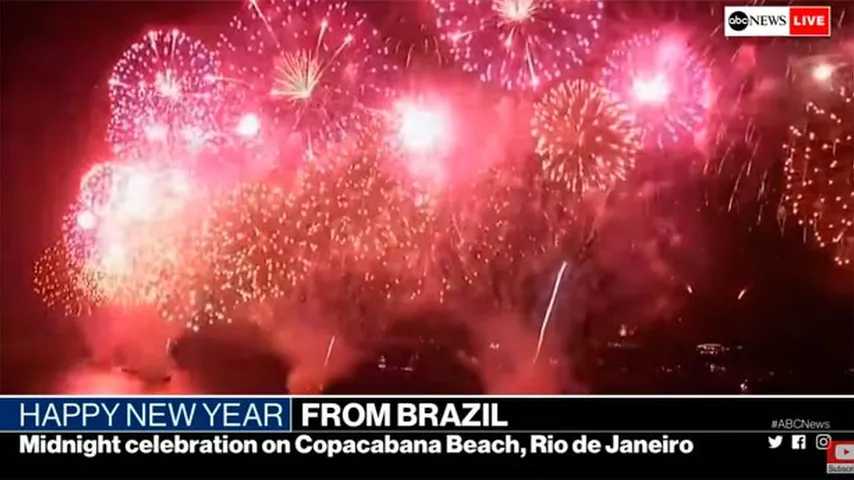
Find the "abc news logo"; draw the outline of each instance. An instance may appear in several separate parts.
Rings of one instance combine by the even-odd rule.
[[[729,16],[727,20],[728,25],[735,31],[744,31],[751,23],[751,17],[742,11],[734,11]],[[752,22],[757,25],[766,26],[787,25],[788,19],[786,15],[758,15],[753,17]]]
[[[795,37],[799,36],[808,37],[830,37],[830,6],[810,6],[808,7],[725,7],[724,16],[725,35],[729,37],[759,37],[782,36]]]

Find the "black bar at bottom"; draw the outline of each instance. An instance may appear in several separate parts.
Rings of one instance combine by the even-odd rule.
[[[142,434],[52,434],[3,433],[0,437],[0,461],[5,475],[15,476],[140,477],[186,476],[195,477],[237,476],[242,477],[275,476],[280,478],[333,476],[337,477],[384,478],[430,477],[445,478],[462,476],[484,478],[509,477],[605,477],[624,476],[654,478],[721,477],[743,476],[773,478],[816,478],[826,475],[826,452],[815,447],[817,434],[806,434],[801,449],[792,449],[791,437],[799,433],[784,433],[779,447],[772,449],[769,445],[769,433],[681,433],[667,435],[666,440],[676,441],[674,451],[655,453],[572,453],[571,444],[582,439],[600,441],[603,449],[613,444],[615,434],[551,433],[481,433],[477,432],[443,433],[294,433],[280,434],[152,433]],[[116,435],[122,443],[155,438],[173,440],[176,435],[184,441],[219,438],[234,448],[235,441],[255,440],[259,453],[161,454],[103,454],[88,458],[80,454],[20,454],[21,436],[44,435],[47,440],[59,435],[64,439],[95,439],[100,435],[111,438]],[[319,450],[339,441],[349,441],[379,441],[386,453],[339,453],[333,456]],[[493,451],[514,441],[529,449],[523,458],[518,451],[506,453],[447,453],[448,444],[460,441],[468,441],[469,448],[476,449],[487,441]],[[404,440],[432,441],[442,445],[442,453],[403,454],[387,452],[387,445]],[[260,449],[265,441],[276,443],[284,440],[291,445],[291,453],[262,453]],[[553,453],[531,453],[531,440],[537,434],[549,439]],[[618,438],[636,447],[636,440],[663,440],[665,434],[619,434]],[[315,453],[295,452],[297,440],[303,445],[310,445]],[[559,454],[563,440],[570,446],[569,452]],[[691,444],[690,453],[684,453],[686,442]]]

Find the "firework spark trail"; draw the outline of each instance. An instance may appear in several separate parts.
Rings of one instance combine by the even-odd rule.
[[[439,67],[446,64],[447,60],[444,55],[443,50],[443,45],[437,37],[425,31],[425,26],[421,25],[419,30],[425,38],[418,42],[410,43],[403,42],[398,39],[390,38],[386,40],[387,44],[386,55],[392,58],[401,58],[402,67],[401,71],[409,72],[426,68]]]
[[[766,199],[768,192],[768,188],[769,170],[766,169],[762,176],[759,189],[757,193],[756,202],[759,206],[757,213],[756,221],[755,225],[757,226],[761,224],[762,222],[766,205]]]
[[[749,163],[742,165],[736,178],[735,183],[732,189],[731,194],[727,206],[727,211],[732,212],[736,197],[743,178],[745,176],[745,172],[749,170]],[[746,174],[749,175],[749,172]]]
[[[258,0],[249,0],[249,4],[250,6],[258,17],[263,23],[266,29],[270,36],[276,44],[277,47],[281,48],[278,38],[273,29],[267,17],[261,9],[258,4]]]
[[[544,316],[539,333],[535,354],[532,360],[532,364],[536,364],[540,354],[545,335],[552,313],[553,309],[563,276],[569,262],[563,261],[556,277],[549,303]]]
[[[333,352],[334,344],[335,346],[336,337],[335,335],[331,335],[326,354],[324,360],[323,364],[324,368],[328,366],[331,357]]]

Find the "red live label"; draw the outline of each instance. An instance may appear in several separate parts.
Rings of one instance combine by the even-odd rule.
[[[789,23],[791,36],[830,36],[830,6],[824,7],[790,7]]]

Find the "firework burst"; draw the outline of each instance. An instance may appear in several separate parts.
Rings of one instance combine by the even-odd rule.
[[[437,15],[437,24],[442,39],[449,45],[451,55],[464,71],[477,74],[482,81],[498,84],[507,89],[532,90],[543,84],[548,84],[564,76],[568,71],[581,65],[585,55],[589,54],[592,42],[598,38],[603,6],[602,2],[584,0],[571,2],[543,0],[467,0],[461,1],[431,0]]]
[[[643,128],[644,146],[661,148],[686,143],[691,144],[695,133],[704,120],[709,97],[709,72],[701,58],[689,47],[681,36],[656,30],[649,34],[638,34],[618,45],[607,57],[602,72],[603,84],[630,108]]]
[[[786,147],[784,195],[783,200],[788,210],[815,240],[819,246],[833,250],[834,261],[839,265],[849,266],[854,255],[854,155],[854,129],[850,123],[852,112],[851,102],[854,98],[849,90],[841,89],[839,95],[825,107],[811,101],[806,105],[804,121],[790,127],[790,139]]]
[[[152,302],[163,320],[180,324],[189,330],[197,332],[203,326],[212,324],[216,322],[231,323],[232,319],[230,315],[235,303],[229,303],[223,293],[223,285],[217,283],[213,278],[213,256],[202,241],[204,228],[188,230],[185,243],[193,247],[182,252],[181,263],[171,263],[165,271]]]
[[[315,140],[326,140],[337,137],[348,123],[351,114],[381,93],[371,80],[372,75],[387,73],[395,66],[383,62],[380,33],[369,26],[364,15],[343,2],[265,0],[250,0],[242,13],[231,20],[228,33],[221,35],[219,47],[225,59],[223,82],[250,103],[257,103],[278,127],[288,132],[301,132],[310,148]]]
[[[109,92],[111,103],[111,117],[108,128],[108,139],[117,153],[131,153],[144,155],[152,151],[177,151],[183,154],[197,152],[217,137],[216,114],[221,98],[220,84],[216,80],[219,75],[217,58],[201,42],[194,40],[178,30],[161,31],[154,30],[147,33],[142,40],[131,45],[116,64],[109,80]]]
[[[215,209],[205,243],[211,247],[215,261],[216,277],[233,289],[238,302],[263,301],[269,298],[280,297],[298,285],[305,272],[304,256],[297,251],[299,243],[292,231],[291,213],[293,208],[291,200],[282,188],[263,184],[249,184],[240,187]]]
[[[317,161],[307,165],[301,173],[296,198],[295,228],[305,241],[311,264],[312,286],[316,295],[328,295],[333,291],[338,300],[363,305],[399,304],[416,298],[421,294],[425,272],[425,257],[430,248],[430,237],[432,233],[431,215],[424,199],[400,171],[394,149],[389,146],[383,120],[367,123],[349,138],[326,151]],[[332,288],[326,282],[340,287]]]
[[[470,197],[477,200],[461,205],[446,205],[450,233],[440,239],[439,272],[442,279],[442,302],[447,297],[485,298],[497,304],[515,304],[524,296],[522,283],[527,275],[531,275],[548,262],[569,252],[577,227],[576,200],[563,189],[552,189],[534,161],[522,164],[499,165],[487,170],[473,187]]]
[[[304,255],[299,252],[300,245],[294,235],[290,215],[292,205],[289,197],[282,188],[261,183],[241,184],[214,203],[203,227],[194,240],[197,253],[192,259],[186,259],[175,280],[175,286],[159,299],[161,314],[165,319],[183,322],[190,329],[197,330],[204,325],[219,322],[230,323],[238,306],[255,302],[263,302],[286,295],[299,287],[305,273]]]
[[[571,191],[581,194],[593,190],[607,190],[619,180],[623,180],[634,166],[635,156],[640,147],[640,135],[633,118],[624,105],[613,98],[609,92],[594,84],[581,80],[576,80],[563,83],[551,90],[536,104],[532,124],[532,133],[536,141],[536,153],[541,157],[543,170],[547,179],[564,185]]]

